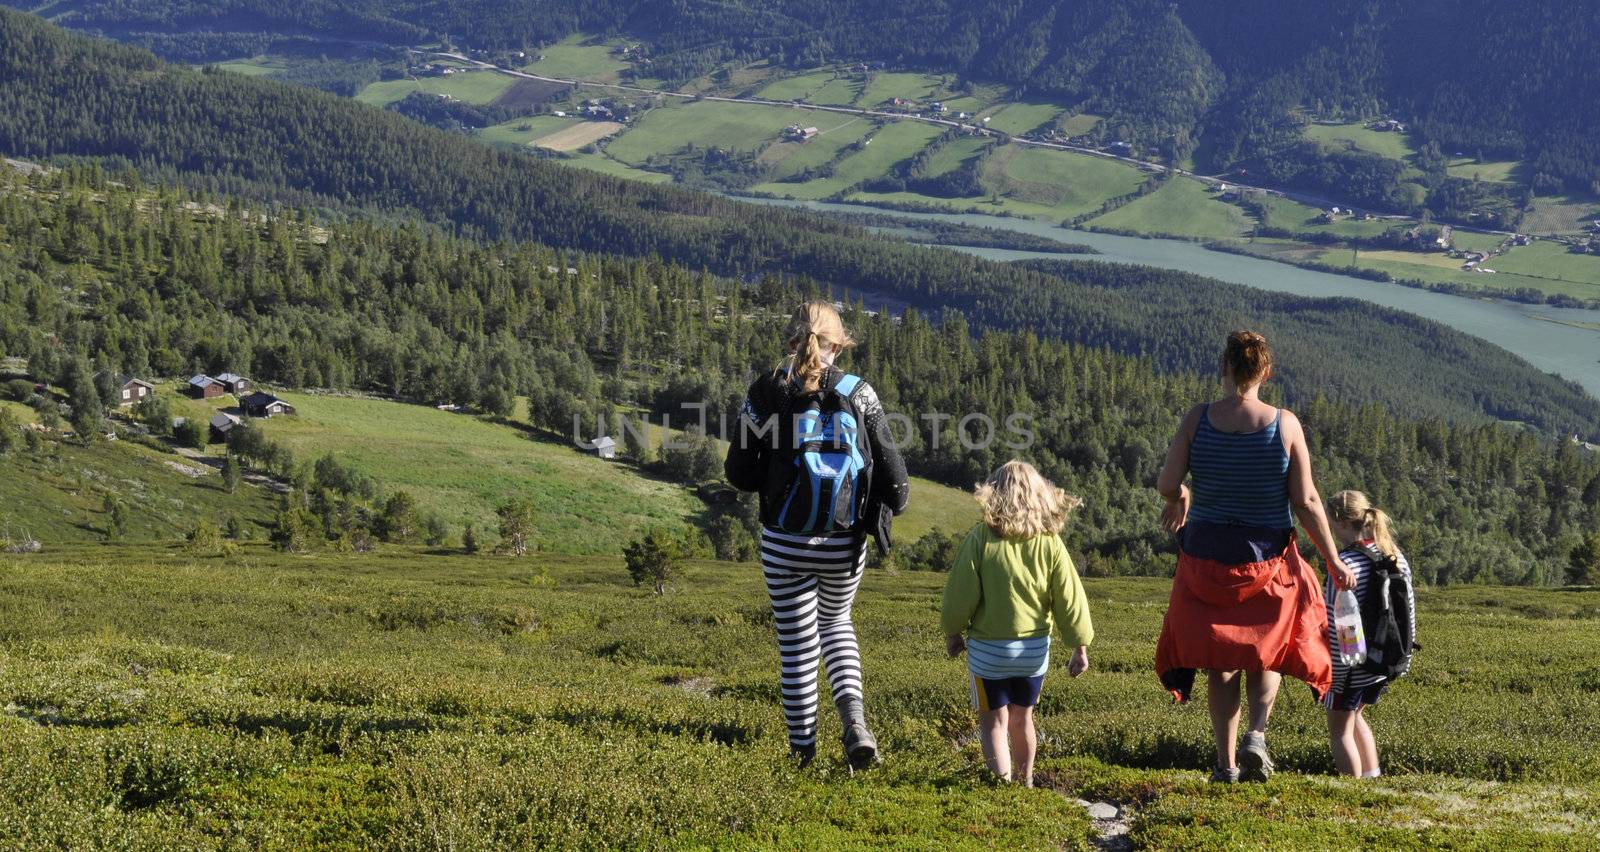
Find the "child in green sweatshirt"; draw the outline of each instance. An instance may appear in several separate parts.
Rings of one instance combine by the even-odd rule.
[[[1037,740],[1032,716],[1048,666],[1052,622],[1066,644],[1075,649],[1067,670],[1072,677],[1080,676],[1089,666],[1087,647],[1094,637],[1087,599],[1071,559],[1058,535],[1070,512],[1082,503],[1047,481],[1031,464],[1013,459],[994,472],[975,492],[984,519],[966,537],[956,555],[943,596],[941,622],[952,658],[967,650],[974,706],[979,713],[981,742],[987,765],[998,777],[1031,786]]]

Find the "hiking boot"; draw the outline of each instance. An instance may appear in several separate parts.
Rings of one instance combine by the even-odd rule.
[[[847,762],[852,770],[866,769],[877,763],[877,744],[875,738],[864,723],[854,723],[846,726],[843,738],[843,745]]]
[[[1250,732],[1245,735],[1239,756],[1241,780],[1253,782],[1266,782],[1276,769],[1267,751],[1264,733],[1258,732]]]
[[[796,769],[804,769],[810,765],[815,759],[816,751],[815,742],[804,746],[791,745],[789,754],[791,759],[796,761]]]
[[[1236,767],[1225,768],[1220,766],[1214,768],[1210,778],[1210,783],[1233,784],[1238,783],[1240,778],[1240,770]]]

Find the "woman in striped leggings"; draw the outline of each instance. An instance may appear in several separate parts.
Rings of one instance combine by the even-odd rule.
[[[877,534],[880,548],[887,549],[889,519],[906,508],[909,490],[904,464],[890,435],[883,406],[871,386],[833,367],[834,359],[852,343],[834,306],[814,301],[798,307],[790,323],[788,337],[789,358],[777,368],[760,376],[752,385],[742,407],[739,433],[731,442],[724,472],[735,487],[760,493],[762,529],[760,553],[779,645],[781,690],[791,752],[804,767],[815,758],[819,661],[826,669],[833,699],[841,718],[845,756],[854,768],[875,762],[878,748],[865,720],[861,656],[852,619],[852,609],[866,559],[866,533]],[[800,449],[811,436],[808,428],[794,421],[803,410],[816,405],[845,414],[838,419],[853,426],[844,448],[859,466],[852,493],[830,501],[848,507],[847,523],[801,523],[824,528],[799,533],[786,513],[791,507]]]

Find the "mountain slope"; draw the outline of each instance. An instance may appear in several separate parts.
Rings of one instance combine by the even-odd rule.
[[[416,44],[442,33],[458,34],[474,46],[520,46],[553,40],[577,31],[623,32],[652,41],[653,74],[680,80],[710,72],[727,59],[772,59],[802,68],[825,60],[874,59],[1005,83],[1114,117],[1113,126],[1182,157],[1193,150],[1203,130],[1215,135],[1214,147],[1249,161],[1290,144],[1288,115],[1301,107],[1361,117],[1388,109],[1409,119],[1422,141],[1504,159],[1527,159],[1534,187],[1600,192],[1600,108],[1590,96],[1600,77],[1588,53],[1600,37],[1600,15],[1580,0],[1531,0],[1510,6],[1491,0],[1247,0],[1220,4],[1206,0],[982,0],[962,3],[916,0],[850,0],[822,5],[802,0],[676,0],[478,0],[468,3],[329,0],[285,5],[256,0],[202,2],[67,0],[47,8],[60,23],[130,38],[189,60],[257,52],[272,39],[314,35],[339,40]]]
[[[1558,433],[1590,433],[1600,421],[1600,404],[1570,384],[1541,374],[1489,344],[1415,317],[1349,303],[1299,299],[1208,282],[1178,302],[1141,292],[1138,280],[1175,281],[1168,275],[1090,265],[1070,267],[1066,279],[955,253],[916,248],[817,217],[751,206],[674,188],[637,186],[494,150],[328,94],[267,81],[165,65],[142,51],[69,34],[32,17],[0,9],[0,150],[15,156],[77,155],[137,164],[146,175],[277,202],[423,219],[490,240],[537,240],[551,247],[637,257],[658,256],[690,268],[750,279],[766,273],[814,279],[938,311],[959,308],[981,327],[1028,328],[1044,334],[1156,357],[1162,369],[1208,369],[1215,356],[1215,334],[1198,335],[1190,323],[1194,305],[1204,298],[1240,324],[1271,320],[1273,333],[1320,354],[1298,359],[1284,377],[1291,399],[1309,399],[1322,392],[1355,403],[1380,400],[1397,412],[1457,418],[1483,416],[1528,422]],[[1366,358],[1342,356],[1341,327],[1368,326]],[[1427,365],[1428,380],[1420,385],[1409,378],[1417,364]],[[1443,340],[1461,357],[1433,358]]]

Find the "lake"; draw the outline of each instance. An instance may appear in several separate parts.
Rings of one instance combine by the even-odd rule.
[[[739,200],[826,212],[873,212],[914,219],[936,220],[1007,230],[1093,246],[1099,255],[1064,255],[1056,253],[944,246],[999,261],[1039,258],[1072,258],[1150,266],[1185,271],[1231,283],[1306,296],[1355,298],[1429,318],[1503,347],[1539,368],[1579,383],[1591,394],[1600,397],[1600,330],[1580,328],[1551,320],[1600,325],[1600,310],[1559,308],[1451,295],[1299,268],[1278,262],[1209,250],[1198,243],[1168,239],[1146,239],[1068,229],[1035,220],[974,214],[902,212],[855,204],[738,197]]]

